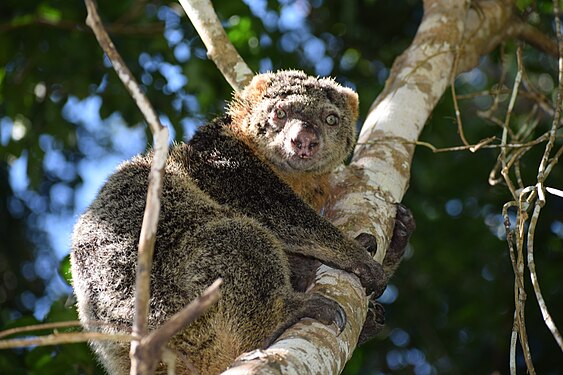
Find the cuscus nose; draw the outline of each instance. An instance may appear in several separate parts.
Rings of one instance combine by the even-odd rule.
[[[305,123],[298,126],[293,126],[290,133],[291,146],[296,155],[303,159],[307,159],[313,157],[319,149],[319,140],[318,136],[313,127]]]

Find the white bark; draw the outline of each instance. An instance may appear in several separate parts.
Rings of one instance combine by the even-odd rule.
[[[217,66],[230,85],[237,91],[239,91],[250,82],[254,74],[247,65],[230,42],[214,10],[210,0],[178,0],[184,10],[207,48],[207,55]]]
[[[429,0],[424,2],[425,15],[411,45],[394,63],[384,90],[374,102],[364,122],[351,165],[337,173],[333,179],[334,203],[326,215],[349,235],[354,236],[361,232],[371,233],[377,238],[378,250],[376,258],[379,262],[383,260],[393,226],[394,210],[389,204],[400,202],[408,186],[410,167],[416,141],[433,109],[455,76],[460,72],[471,69],[478,64],[479,57],[489,52],[504,39],[515,34],[513,26],[512,7],[510,0],[486,0],[474,2],[470,9],[468,0]]]
[[[484,0],[485,5],[477,10],[469,8],[469,2],[462,0],[429,0],[424,2],[425,14],[413,43],[395,62],[384,90],[376,100],[366,118],[351,165],[342,168],[333,175],[331,204],[325,214],[332,222],[352,237],[363,232],[372,233],[378,240],[378,249],[387,249],[392,231],[395,212],[394,203],[400,202],[408,186],[411,162],[414,150],[414,145],[434,107],[452,80],[452,72],[471,68],[479,61],[474,57],[490,51],[493,38],[496,44],[502,40],[495,32],[506,27],[512,7],[506,0]],[[353,311],[342,334],[337,337],[321,324],[300,323],[287,330],[281,340],[266,350],[249,355],[243,355],[226,374],[339,374],[355,348],[366,314],[365,292],[355,277],[336,277],[342,272],[324,266],[319,272],[316,282],[323,285],[323,291],[332,296],[349,312]],[[484,12],[479,27],[473,29],[476,11]],[[377,259],[381,263],[386,252],[378,250]],[[454,62],[459,51],[463,51],[456,69]],[[327,280],[338,280],[334,284]]]
[[[363,232],[374,234],[378,243],[377,261],[383,261],[392,231],[395,212],[394,203],[400,202],[408,186],[410,167],[416,141],[433,109],[457,72],[472,69],[478,62],[479,56],[489,52],[507,37],[533,34],[528,27],[514,23],[511,0],[482,0],[472,2],[471,8],[469,0],[426,0],[424,4],[425,14],[412,44],[395,62],[384,90],[376,100],[366,118],[351,165],[342,168],[333,176],[331,201],[325,213],[328,219],[352,237]],[[355,276],[323,266],[318,273],[314,290],[326,294],[343,306],[348,316],[348,323],[342,333],[337,337],[333,329],[313,321],[303,321],[288,329],[276,343],[266,350],[249,353],[241,356],[225,374],[335,374],[341,371],[355,348],[366,314],[367,301],[363,289]],[[230,63],[230,71],[220,66],[229,59],[215,52],[223,42],[232,47],[226,38],[220,35],[219,24],[208,0],[179,0],[206,44],[209,55],[219,67],[235,90],[240,90],[242,79],[231,71],[243,66],[241,75],[248,79],[246,65],[239,58]],[[214,27],[215,37],[209,37],[209,27]],[[549,44],[544,40],[537,43]]]
[[[252,374],[300,375],[307,374],[335,374],[340,372],[351,355],[354,348],[349,342],[356,342],[362,327],[358,325],[352,326],[347,325],[344,331],[338,335],[336,326],[327,326],[310,319],[305,319],[293,326],[283,334],[277,342],[266,350],[257,350],[243,355],[237,359],[232,368],[223,373],[223,375]],[[366,303],[363,290],[357,277],[343,271],[332,269],[326,266],[320,266],[312,291],[326,295],[338,302],[343,308],[348,318],[355,321],[364,321],[366,314]]]

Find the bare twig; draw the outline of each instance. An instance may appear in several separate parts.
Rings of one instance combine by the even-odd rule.
[[[97,6],[95,0],[85,0],[88,12],[86,23],[93,31],[100,45],[112,63],[114,69],[137,104],[148,124],[153,134],[157,134],[165,129],[161,124],[156,112],[144,94],[139,85],[136,81],[133,75],[119,54],[109,36],[105,30],[97,11]]]
[[[503,126],[502,140],[501,143],[504,146],[507,142],[508,132],[510,128],[510,118],[514,107],[523,73],[522,54],[522,47],[518,46],[517,52],[518,70],[514,82],[512,93]],[[514,200],[517,199],[517,193],[509,174],[509,168],[506,164],[507,149],[504,147],[501,148],[500,160],[502,165],[501,173],[511,193]]]
[[[520,344],[521,344],[527,369],[530,375],[535,375],[535,369],[533,364],[529,347],[525,319],[525,305],[527,297],[524,287],[524,263],[523,248],[525,224],[528,216],[527,213],[528,204],[525,199],[526,195],[533,191],[533,189],[527,188],[520,193],[518,203],[517,228],[517,273],[516,277],[519,279],[515,284],[515,290],[516,322],[519,332]]]
[[[528,149],[538,144],[546,141],[549,137],[550,132],[546,132],[532,141],[524,143],[508,143],[504,145],[500,144],[489,144],[495,141],[500,141],[494,136],[484,139],[473,145],[448,147],[440,148],[435,146],[428,142],[422,141],[410,141],[395,137],[385,137],[369,142],[359,142],[358,145],[377,145],[389,143],[390,144],[397,144],[397,143],[414,145],[426,147],[434,153],[464,151],[476,152],[481,149],[499,149],[503,148],[510,149]],[[556,136],[557,139],[563,138],[563,134],[562,136]]]
[[[178,0],[200,36],[206,47],[208,56],[217,66],[220,71],[234,90],[238,92],[250,82],[254,74],[238,53],[230,41],[217,16],[210,1],[208,0]]]
[[[557,104],[550,132],[550,136],[540,163],[537,179],[540,184],[543,184],[546,177],[545,175],[545,171],[551,151],[554,146],[556,134],[560,122],[561,114],[561,105],[563,98],[563,39],[561,33],[560,12],[559,3],[557,0],[553,0],[555,26],[558,45],[558,87],[556,103]]]
[[[551,160],[546,168],[544,175],[549,175],[554,166],[558,163],[559,158],[563,155],[563,144],[556,153],[550,160]]]
[[[514,294],[515,292],[515,304],[514,319],[511,337],[510,352],[510,371],[511,375],[516,375],[516,347],[518,336],[518,332],[522,332],[522,325],[524,320],[521,305],[525,299],[525,294],[523,281],[523,277],[521,276],[522,270],[520,258],[517,258],[514,247],[515,242],[514,235],[516,231],[512,231],[508,210],[512,207],[519,207],[517,201],[512,201],[504,204],[502,212],[506,234],[506,237],[509,249],[509,254],[515,277]],[[518,230],[520,223],[520,217],[518,212],[516,226]]]
[[[563,190],[561,190],[549,187],[545,187],[545,190],[551,194],[557,196],[561,198],[563,198]],[[562,148],[559,150],[563,150],[563,146]]]
[[[517,287],[522,290],[524,289],[523,284],[520,284],[520,278],[518,278],[518,269],[514,247],[515,240],[514,237],[514,232],[511,228],[510,218],[509,217],[508,210],[512,207],[517,207],[517,201],[512,201],[504,204],[503,206],[502,213],[504,220],[505,231],[508,245],[509,249],[509,254],[515,277],[516,282],[518,283]]]
[[[72,333],[55,333],[48,335],[34,337],[10,339],[6,340],[0,340],[0,349],[5,349],[21,347],[40,346],[45,346],[61,344],[85,342],[95,340],[107,341],[128,342],[132,341],[133,339],[132,335],[122,334],[109,334],[94,332],[74,332]]]
[[[526,22],[523,22],[519,20],[515,20],[511,26],[510,33],[519,39],[529,44],[539,50],[552,56],[557,57],[559,56],[557,43],[555,41],[539,30]]]
[[[501,95],[508,94],[509,92],[508,88],[504,87],[501,87],[503,82],[502,77],[506,74],[505,71],[506,70],[503,66],[501,73],[501,77],[498,84],[494,85],[490,90],[485,90],[477,92],[468,93],[462,94],[457,94],[456,96],[458,100],[465,100],[474,99],[480,97],[491,96],[495,97],[494,100],[498,101],[496,98]],[[491,106],[492,107],[494,106],[494,102]],[[493,108],[496,109],[496,107]]]
[[[563,351],[563,339],[554,322],[548,309],[542,294],[536,270],[534,258],[534,235],[537,222],[541,209],[546,203],[544,191],[544,182],[563,151],[563,145],[556,153],[554,158],[550,159],[551,152],[555,144],[556,134],[560,124],[561,114],[561,103],[563,99],[563,41],[560,28],[560,15],[559,2],[555,0],[553,2],[556,34],[558,45],[558,86],[555,111],[548,138],[540,164],[538,168],[537,183],[527,200],[528,205],[535,200],[534,210],[529,224],[527,240],[527,258],[532,284],[539,307],[546,325],[559,346]],[[533,370],[526,359],[528,370],[531,374]]]
[[[514,323],[513,325],[510,342],[510,352],[509,363],[510,373],[511,375],[515,375],[517,374],[516,365],[516,354],[518,335],[518,329]],[[514,321],[516,321],[516,313],[515,311],[514,317]]]
[[[168,130],[160,123],[158,115],[146,97],[130,71],[117,51],[107,33],[104,29],[98,14],[95,0],[85,0],[88,13],[86,21],[87,25],[92,28],[100,45],[110,60],[116,72],[142,112],[154,136],[154,157],[151,167],[147,197],[147,201],[142,224],[138,250],[139,255],[138,259],[135,290],[135,312],[133,328],[133,336],[137,339],[131,343],[131,352],[134,352],[139,340],[147,334],[150,291],[150,277],[155,240],[160,208],[160,197],[162,190],[162,180],[168,152]],[[131,373],[136,373],[139,362],[132,359]]]
[[[29,19],[25,22],[11,23],[6,23],[0,24],[0,33],[8,32],[28,27],[36,26],[47,27],[62,30],[68,30],[82,32],[88,32],[88,29],[81,23],[77,23],[73,21],[65,20],[59,20],[55,21],[39,17]],[[103,26],[109,34],[116,35],[141,36],[144,37],[153,37],[160,34],[164,31],[164,23],[155,23],[153,24],[135,25],[113,24],[107,24]]]
[[[540,211],[543,205],[539,199],[534,208],[528,229],[527,248],[527,260],[531,281],[540,310],[545,323],[561,349],[563,352],[563,339],[554,322],[549,311],[542,294],[537,275],[534,258],[534,240],[535,230]]]
[[[136,346],[132,356],[139,363],[138,372],[141,374],[153,374],[163,355],[163,351],[168,340],[186,326],[194,321],[199,317],[220,298],[220,292],[219,288],[222,283],[222,279],[218,279],[210,286],[196,299],[173,316],[161,326],[146,336],[142,338],[141,342]],[[167,355],[169,365],[175,362]]]
[[[523,351],[526,364],[531,374],[534,373],[533,365],[531,361],[531,356],[529,352],[525,322],[524,309],[526,298],[523,279],[524,268],[523,255],[523,233],[527,216],[527,210],[526,212],[527,203],[525,198],[526,194],[533,193],[533,188],[528,187],[522,190],[519,196],[519,200],[506,203],[503,207],[503,215],[509,250],[510,257],[515,275],[514,293],[515,307],[512,340],[516,339],[519,333],[520,340]],[[516,237],[515,239],[510,228],[510,222],[507,210],[511,207],[517,207],[516,226],[514,233]],[[516,374],[515,365],[516,347],[514,341],[512,341],[510,351],[510,358],[511,374]],[[516,246],[516,254],[513,247],[513,242]]]
[[[30,332],[34,331],[50,329],[65,328],[81,326],[81,323],[78,321],[65,321],[63,322],[57,322],[40,324],[18,327],[1,331],[0,332],[0,338],[26,332]]]
[[[531,86],[530,82],[526,79],[523,80],[525,90],[521,90],[519,94],[529,99],[534,101],[543,112],[548,116],[553,117],[555,113],[553,106],[549,99],[543,94],[539,92],[535,88]],[[561,123],[558,125],[561,126]]]
[[[500,46],[499,59],[500,59],[499,63],[501,68],[500,77],[495,90],[491,90],[490,94],[493,95],[493,102],[489,108],[485,110],[476,112],[480,116],[491,120],[494,122],[493,114],[497,109],[500,102],[501,96],[508,93],[508,89],[505,85],[506,78],[507,72],[504,59],[505,51],[505,43],[503,42]],[[498,124],[502,127],[502,123]]]
[[[458,128],[458,132],[463,144],[466,146],[469,146],[469,143],[464,135],[462,119],[461,118],[461,114],[457,98],[455,86],[455,80],[457,69],[458,64],[460,56],[460,49],[458,49],[455,54],[455,57],[451,74],[450,85],[451,91],[454,107],[455,115]]]

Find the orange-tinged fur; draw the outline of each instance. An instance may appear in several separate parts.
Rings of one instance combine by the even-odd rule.
[[[220,276],[223,280],[222,296],[218,303],[171,340],[168,347],[179,354],[177,373],[209,375],[220,373],[241,353],[270,344],[287,328],[303,318],[313,318],[325,324],[345,324],[341,307],[327,297],[305,291],[319,264],[323,263],[356,274],[370,293],[382,291],[383,271],[359,243],[350,239],[318,214],[328,195],[328,175],[352,150],[357,109],[357,94],[329,79],[310,77],[301,72],[283,71],[259,75],[233,101],[226,116],[214,120],[201,127],[188,143],[174,145],[171,149],[163,179],[161,206],[152,269],[149,326],[156,328],[189,303]],[[137,247],[146,201],[146,192],[153,155],[149,153],[123,163],[102,188],[94,201],[78,221],[73,232],[71,264],[80,320],[87,329],[107,333],[130,332],[134,312]],[[126,345],[97,340],[91,344],[109,373],[122,375],[129,373],[129,359]],[[299,132],[306,129],[317,144],[314,152],[305,155],[296,151],[298,141],[288,127]]]
[[[297,173],[286,173],[280,172],[279,175],[301,198],[318,212],[323,208],[327,201],[329,196],[329,175],[328,173],[320,175],[313,175],[305,173],[295,174]]]

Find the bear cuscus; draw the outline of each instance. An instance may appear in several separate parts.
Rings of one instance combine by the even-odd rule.
[[[318,214],[328,195],[327,175],[350,154],[354,143],[358,101],[356,93],[328,78],[315,78],[298,71],[258,74],[230,103],[226,115],[201,126],[190,141],[172,146],[164,171],[160,214],[152,265],[149,329],[155,329],[194,299],[217,278],[223,278],[221,299],[201,317],[172,338],[168,345],[178,356],[176,373],[216,374],[224,370],[240,353],[269,345],[288,327],[306,317],[343,328],[346,318],[342,308],[330,298],[304,291],[314,277],[317,266],[321,263],[356,274],[368,293],[380,295],[387,279],[382,268],[359,242],[349,238]],[[135,275],[138,242],[145,206],[149,172],[153,156],[150,152],[125,162],[110,176],[92,203],[77,221],[72,237],[71,268],[80,321],[87,330],[108,333],[129,333],[133,322]],[[129,373],[129,344],[109,341],[95,341],[90,344],[109,374]]]

